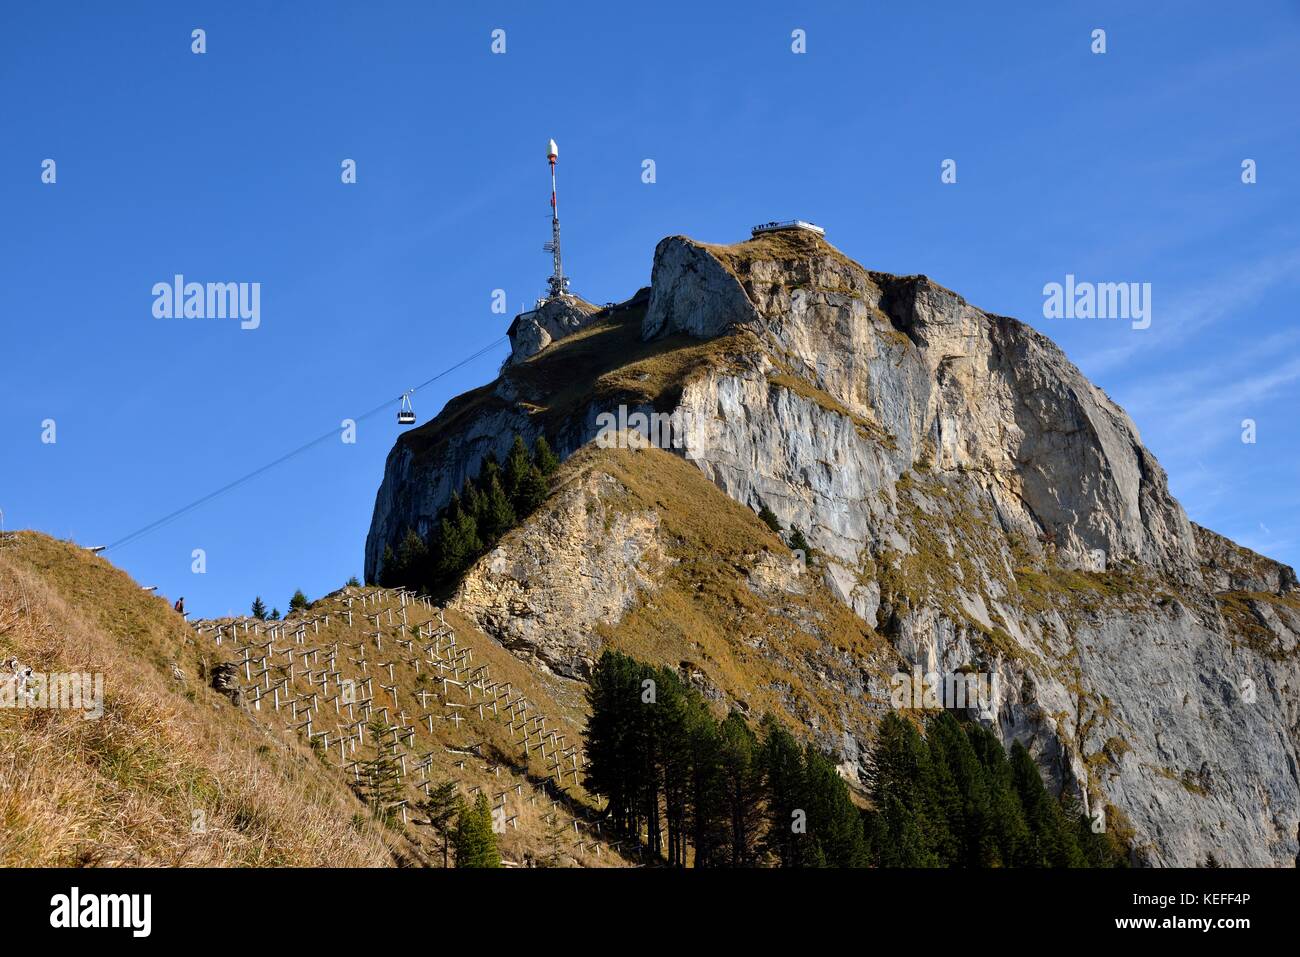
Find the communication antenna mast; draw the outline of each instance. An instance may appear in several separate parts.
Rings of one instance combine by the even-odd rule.
[[[558,156],[558,149],[554,139],[549,139],[547,157],[549,162],[552,182],[551,202],[552,214],[552,240],[544,245],[544,250],[553,253],[553,274],[547,279],[551,298],[568,294],[569,280],[563,274],[561,257],[560,224],[558,213],[556,181],[556,163]]]

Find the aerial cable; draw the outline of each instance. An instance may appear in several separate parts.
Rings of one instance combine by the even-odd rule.
[[[339,428],[332,429],[246,474],[108,545],[104,550],[109,551],[134,542],[285,462],[339,435]],[[489,352],[509,338],[503,335],[487,345],[398,396],[384,402],[354,418],[356,422],[364,421],[391,407],[394,402],[400,403],[400,409],[410,412],[412,423],[414,418],[410,405],[410,396],[416,392]],[[404,424],[411,424],[405,420],[398,419]]]

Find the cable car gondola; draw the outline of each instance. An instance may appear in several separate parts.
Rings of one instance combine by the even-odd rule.
[[[401,398],[401,405],[397,417],[397,421],[399,425],[413,425],[417,420],[410,401],[410,392],[403,394]]]

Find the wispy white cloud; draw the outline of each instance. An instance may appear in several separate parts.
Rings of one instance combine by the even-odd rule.
[[[1163,348],[1187,343],[1198,333],[1227,318],[1238,318],[1274,287],[1300,281],[1300,249],[1293,249],[1221,274],[1174,298],[1166,305],[1159,304],[1159,286],[1154,291],[1154,317],[1151,327],[1145,330],[1130,330],[1126,341],[1120,345],[1082,355],[1077,361],[1078,367],[1094,380],[1123,367],[1139,355],[1150,355]]]
[[[1234,540],[1239,544],[1262,555],[1284,561],[1287,559],[1277,557],[1286,556],[1294,553],[1297,543],[1293,537],[1268,533],[1255,534],[1248,532],[1237,536]]]
[[[1260,401],[1273,395],[1280,389],[1300,379],[1300,354],[1257,374],[1227,383],[1221,388],[1209,390],[1196,399],[1182,404],[1179,410],[1172,418],[1173,425],[1202,426],[1206,420],[1233,410],[1241,411],[1250,403]]]
[[[1199,399],[1226,381],[1235,382],[1250,378],[1266,365],[1274,365],[1278,356],[1290,353],[1300,347],[1300,327],[1261,337],[1240,337],[1243,346],[1228,354],[1216,353],[1214,361],[1181,367],[1177,370],[1130,380],[1115,391],[1130,414],[1142,415],[1149,411],[1160,417],[1170,406],[1182,407],[1189,397]]]

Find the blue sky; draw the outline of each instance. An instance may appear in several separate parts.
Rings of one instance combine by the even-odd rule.
[[[541,295],[548,269],[547,137],[558,140],[566,265],[576,291],[595,301],[623,298],[648,281],[654,243],[675,232],[714,242],[741,240],[755,221],[802,216],[825,225],[834,244],[870,268],[928,275],[989,311],[1019,317],[1041,329],[1132,415],[1192,518],[1279,559],[1299,561],[1300,223],[1300,5],[1265,1],[1246,8],[1184,3],[697,4],[203,3],[5,4],[0,14],[0,267],[4,311],[0,369],[0,501],[6,528],[30,527],[90,545],[115,541],[414,385],[503,334],[510,318],[491,312],[492,290],[505,288],[512,313]],[[245,610],[255,593],[283,609],[296,586],[315,597],[361,571],[363,543],[396,420],[389,412],[360,423],[356,445],[328,441],[108,556],[203,615]],[[151,287],[179,273],[194,281],[261,282],[261,325],[154,319]],[[1069,275],[1090,281],[1152,283],[1153,323],[1144,331],[1117,320],[1043,319],[1043,286]],[[504,346],[415,395],[422,422],[455,394],[492,379]],[[358,183],[340,183],[342,160],[357,161]],[[942,160],[957,160],[957,183],[940,183]],[[207,53],[191,53],[192,29],[206,29]],[[1240,182],[1245,158],[1257,161],[1258,183]],[[1090,52],[1093,29],[1106,30],[1106,53]],[[793,29],[806,30],[807,53],[791,52]],[[1242,443],[1242,419],[1256,420],[1257,442]],[[57,182],[40,182],[44,159],[56,160]],[[193,549],[206,551],[206,574],[191,572]],[[495,28],[506,30],[506,53],[489,50]],[[645,158],[656,161],[656,183],[640,180]],[[41,442],[45,419],[56,421],[56,443]]]

